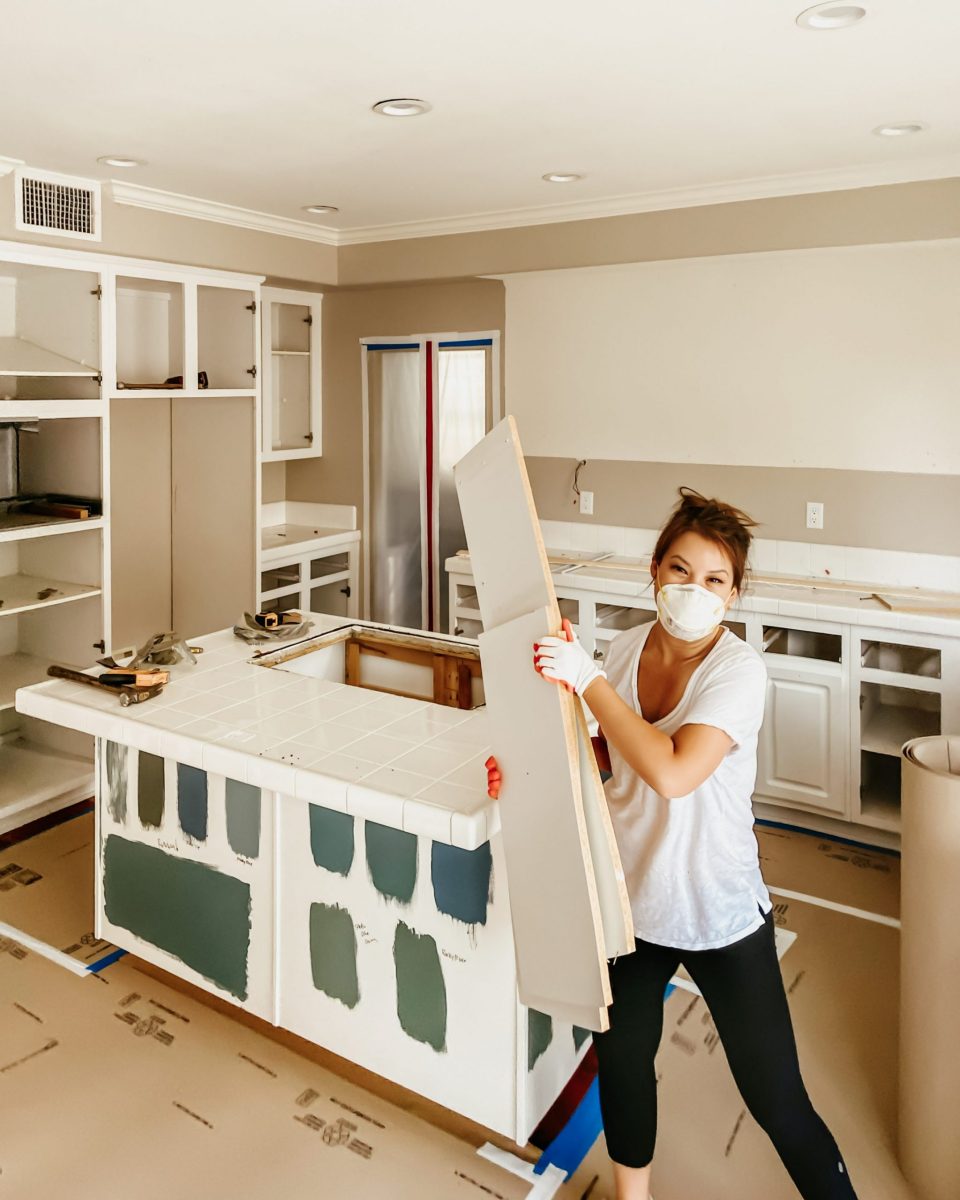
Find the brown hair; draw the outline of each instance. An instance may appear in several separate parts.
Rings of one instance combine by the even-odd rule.
[[[716,499],[708,499],[689,487],[680,487],[678,491],[681,498],[659,535],[652,557],[659,565],[667,555],[673,542],[684,533],[693,532],[719,545],[729,557],[733,570],[733,584],[739,592],[746,570],[747,558],[752,538],[750,531],[758,523],[741,510]]]

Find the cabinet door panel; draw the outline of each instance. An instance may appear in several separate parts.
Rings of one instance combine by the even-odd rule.
[[[798,672],[781,672],[773,668],[768,679],[765,718],[759,739],[757,793],[762,796],[838,812],[845,810],[845,796],[842,743],[844,715],[841,706],[841,682],[839,674],[810,675]]]
[[[151,634],[171,628],[172,610],[171,587],[171,401],[169,397],[111,400],[110,447],[111,497],[110,517],[111,533],[112,645],[115,650],[132,644],[141,645]]]
[[[253,398],[186,397],[173,399],[172,431],[173,510],[172,515],[172,563],[173,627],[188,639],[233,625],[244,610],[251,611],[255,600],[255,491],[256,445]]]

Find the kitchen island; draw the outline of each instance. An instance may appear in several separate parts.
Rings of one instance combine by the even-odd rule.
[[[225,630],[195,641],[203,650],[196,662],[173,665],[169,684],[158,698],[125,708],[107,692],[59,680],[19,690],[18,711],[96,737],[97,934],[201,988],[522,1143],[558,1094],[585,1050],[586,1034],[520,1005],[497,805],[486,796],[483,762],[489,752],[476,645],[470,641],[312,614],[313,630],[295,645],[253,647]]]

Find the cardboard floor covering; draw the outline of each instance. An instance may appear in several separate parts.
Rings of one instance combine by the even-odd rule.
[[[69,1194],[73,1200],[128,1196],[215,1200],[262,1196],[417,1197],[525,1197],[529,1184],[476,1157],[473,1146],[379,1096],[374,1076],[364,1089],[176,987],[137,971],[130,957],[108,967],[99,976],[78,977],[5,939],[0,947],[0,1196],[7,1200]],[[783,964],[806,1083],[814,1103],[838,1139],[861,1200],[911,1200],[895,1157],[899,933],[895,929],[775,895],[777,923],[799,935]],[[655,1200],[796,1200],[796,1193],[764,1135],[745,1113],[703,1000],[679,990],[667,1001],[660,1057],[660,1122],[652,1185]],[[0,862],[42,875],[49,887],[24,882],[0,892],[0,919],[37,936],[46,928],[59,948],[67,948],[92,928],[92,866],[92,817],[84,816],[3,852]],[[758,829],[763,866],[768,883],[890,916],[898,909],[899,860],[895,857],[785,830]],[[602,1136],[560,1194],[565,1200],[613,1198],[612,1175]]]

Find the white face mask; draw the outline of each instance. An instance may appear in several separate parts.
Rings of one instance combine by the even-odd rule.
[[[692,642],[705,638],[717,628],[725,612],[725,603],[718,595],[696,584],[668,584],[660,587],[656,597],[658,617],[667,632],[680,640]]]

